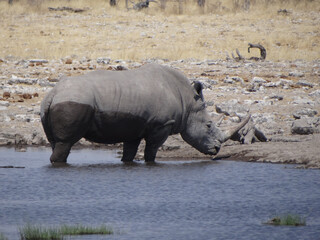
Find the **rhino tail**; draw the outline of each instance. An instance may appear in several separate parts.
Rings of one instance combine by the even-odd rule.
[[[41,104],[40,112],[41,120],[43,128],[48,140],[53,148],[54,148],[54,139],[52,131],[49,120],[49,115],[50,107],[54,97],[54,92],[52,91],[50,91],[45,97]]]

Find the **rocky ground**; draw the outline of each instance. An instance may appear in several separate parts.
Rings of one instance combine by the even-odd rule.
[[[84,58],[80,59],[70,58],[55,60],[34,59],[28,60],[8,58],[0,60],[0,146],[14,146],[20,148],[26,145],[46,145],[47,141],[40,122],[40,103],[45,94],[64,76],[77,75],[97,69],[107,69],[115,71],[135,68],[149,62],[155,62],[173,67],[182,71],[192,80],[199,80],[205,85],[204,96],[207,103],[207,107],[213,118],[218,119],[223,115],[222,127],[234,124],[249,112],[256,127],[268,138],[268,142],[256,142],[252,144],[242,144],[230,140],[224,144],[216,159],[227,159],[279,163],[296,163],[308,168],[320,168],[320,60],[308,62],[300,60],[276,62],[268,61],[258,61],[212,60],[200,61],[192,59],[175,61],[156,59],[151,59],[138,62],[133,62],[104,58],[92,59]],[[157,157],[186,158],[206,157],[195,150],[181,140],[180,136],[171,136],[162,147]],[[82,139],[79,144],[86,147],[97,146]]]

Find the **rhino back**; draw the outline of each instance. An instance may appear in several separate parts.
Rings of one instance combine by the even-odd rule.
[[[133,117],[138,120],[141,125],[151,124],[164,124],[170,120],[175,120],[174,133],[180,132],[182,127],[185,116],[188,111],[189,99],[193,97],[193,93],[188,79],[181,74],[173,69],[154,64],[149,64],[135,70],[116,72],[103,70],[92,72],[82,76],[73,77],[59,82],[54,90],[55,94],[52,105],[65,102],[74,102],[89,105],[95,109],[97,118],[104,116],[104,119],[95,119],[102,125],[106,119],[113,119],[113,123],[122,120],[127,117],[131,122]],[[188,99],[187,95],[191,95]]]

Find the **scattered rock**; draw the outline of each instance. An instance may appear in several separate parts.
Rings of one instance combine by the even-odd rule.
[[[27,99],[32,99],[32,95],[28,93],[24,93],[22,96],[22,98]]]
[[[102,57],[97,59],[97,63],[102,64],[109,64],[111,61],[111,59],[109,58]]]
[[[296,85],[299,86],[311,88],[315,87],[313,86],[315,85],[304,80],[301,80],[297,82]]]
[[[292,103],[292,104],[299,105],[309,105],[314,106],[315,102],[313,100],[306,98],[302,98],[299,96],[297,97],[296,97]]]
[[[279,95],[275,94],[276,95],[272,95],[268,98],[273,99],[275,99],[279,101],[283,100],[284,98],[284,96],[283,95]]]
[[[28,63],[41,64],[48,63],[48,60],[42,59],[32,59],[28,61],[30,62]]]
[[[119,65],[115,66],[110,66],[106,69],[108,70],[119,71],[128,70],[128,68],[122,65]]]
[[[309,96],[314,97],[320,98],[320,90],[315,90],[317,91],[313,91],[313,92],[309,94]]]
[[[319,113],[315,110],[308,108],[303,108],[305,109],[301,109],[293,113],[293,117],[296,119],[299,119],[304,116],[311,117],[313,117]]]
[[[4,107],[8,107],[9,106],[9,102],[7,101],[0,101],[0,106]]]
[[[258,77],[254,77],[251,82],[251,83],[256,84],[258,84],[260,86],[265,83],[267,83],[267,81],[262,78]]]
[[[37,81],[40,86],[43,87],[53,87],[57,84],[55,83],[59,80],[55,79],[53,80],[51,79],[53,81],[50,81],[47,79],[38,79],[38,81]]]
[[[23,84],[32,85],[37,84],[38,79],[34,78],[19,78],[16,76],[11,76],[13,77],[6,82],[11,85],[16,84]]]
[[[295,120],[292,125],[291,128],[291,133],[294,134],[306,135],[315,133],[319,133],[320,131],[319,127],[320,123],[320,118],[300,118],[302,119]]]
[[[65,60],[65,64],[72,64],[73,62],[74,61],[70,58],[68,58]]]
[[[277,85],[281,86],[285,89],[288,89],[294,86],[294,84],[292,80],[282,79],[280,79],[280,81],[276,83]]]
[[[228,76],[224,79],[224,83],[233,84],[234,83],[233,79],[232,79]]]
[[[268,88],[279,87],[280,86],[280,82],[269,82],[262,85],[265,87],[270,87]]]
[[[3,98],[7,98],[6,99],[11,97],[11,96],[10,92],[4,92],[3,94]]]
[[[296,72],[291,72],[290,71],[289,76],[296,77],[303,77],[306,75],[304,73],[295,71]]]

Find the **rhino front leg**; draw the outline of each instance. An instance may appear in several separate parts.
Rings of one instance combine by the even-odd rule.
[[[172,119],[171,121],[169,121],[165,124],[164,125],[153,130],[151,134],[150,134],[145,138],[146,142],[146,145],[144,153],[144,157],[146,162],[154,162],[158,149],[166,140],[170,134],[171,133],[174,122]]]
[[[133,161],[136,154],[141,140],[140,139],[135,141],[129,142],[124,142],[123,147],[123,155],[121,161],[126,162],[131,162]]]

